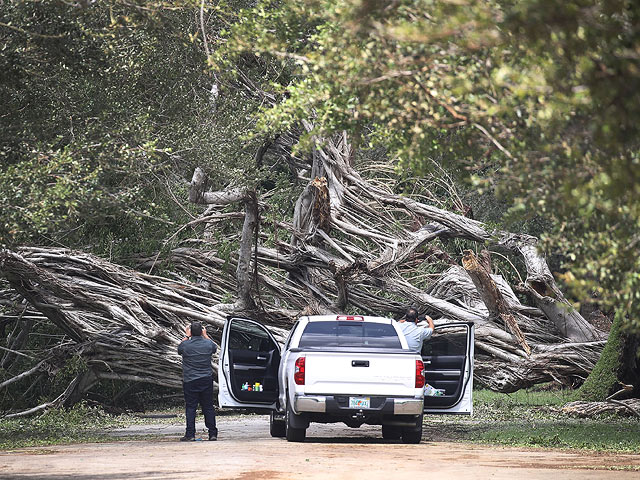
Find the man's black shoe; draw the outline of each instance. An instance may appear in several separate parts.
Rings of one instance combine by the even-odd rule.
[[[217,441],[217,434],[209,434],[209,441]]]
[[[182,442],[191,441],[195,441],[195,437],[193,436],[186,436],[186,435],[180,438],[181,443]]]

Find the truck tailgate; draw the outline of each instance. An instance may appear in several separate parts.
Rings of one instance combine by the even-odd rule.
[[[304,394],[389,395],[387,396],[415,396],[418,389],[415,388],[416,355],[388,353],[305,352],[306,362],[306,380],[304,388]]]

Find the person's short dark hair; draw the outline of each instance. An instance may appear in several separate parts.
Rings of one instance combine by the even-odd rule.
[[[199,322],[192,322],[190,326],[191,335],[194,336],[201,336],[202,334],[202,324]]]
[[[418,312],[416,308],[412,307],[410,307],[407,311],[405,315],[406,320],[412,322],[416,323],[418,318]]]

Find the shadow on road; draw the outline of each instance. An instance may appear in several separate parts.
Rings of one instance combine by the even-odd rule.
[[[387,440],[380,437],[379,438],[371,437],[350,437],[306,437],[305,443],[334,444],[402,444],[401,440]]]

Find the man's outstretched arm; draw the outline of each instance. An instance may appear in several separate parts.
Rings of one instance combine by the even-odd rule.
[[[426,315],[425,314],[425,318],[428,323],[430,329],[435,330],[435,328],[433,320],[430,316]]]

